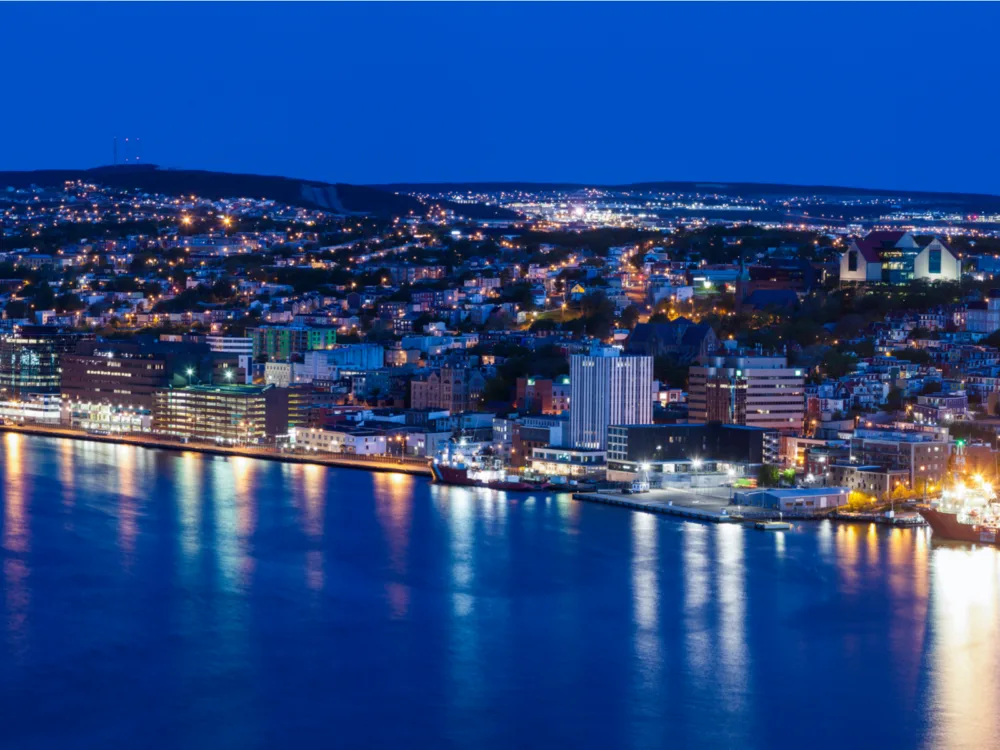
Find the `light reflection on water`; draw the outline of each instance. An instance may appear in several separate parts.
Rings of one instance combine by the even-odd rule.
[[[282,737],[282,744],[321,744],[334,732],[348,745],[509,747],[519,745],[602,747],[699,746],[842,746],[856,740],[857,726],[834,718],[816,695],[828,693],[870,708],[880,717],[864,735],[883,746],[989,747],[1000,737],[1000,556],[997,551],[935,543],[927,531],[820,522],[773,534],[736,526],[708,526],[575,502],[566,496],[522,495],[436,486],[411,476],[357,472],[5,434],[0,441],[3,644],[0,650],[0,719],[6,748],[72,745],[58,727],[116,745],[166,747],[255,746],[253,737]],[[149,740],[148,725],[173,727]]]

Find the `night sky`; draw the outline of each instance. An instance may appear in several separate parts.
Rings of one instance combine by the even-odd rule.
[[[733,180],[1000,193],[998,6],[979,4],[636,4],[399,4],[68,4],[0,4],[3,64],[0,169],[87,167],[111,163],[113,135],[140,137],[142,160],[166,166],[241,171],[348,182],[513,180],[609,183],[649,180]]]

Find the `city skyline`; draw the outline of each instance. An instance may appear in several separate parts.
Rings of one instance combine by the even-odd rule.
[[[966,6],[722,6],[572,6],[538,5],[248,6],[235,15],[231,7],[210,4],[194,6],[67,6],[53,17],[40,7],[8,5],[0,9],[12,59],[29,62],[14,82],[25,112],[0,124],[0,135],[10,145],[0,169],[92,167],[113,162],[113,137],[139,139],[141,160],[169,167],[199,168],[354,183],[514,180],[614,184],[656,180],[737,181],[966,192],[1000,193],[990,129],[996,106],[982,100],[996,66],[988,57],[989,6],[972,11]],[[41,86],[32,79],[66,80],[67,73],[90,82],[85,86]],[[922,38],[933,44],[934,54],[912,54]],[[906,59],[905,66],[872,60],[875,47],[880,58]],[[872,29],[889,29],[872,46]]]

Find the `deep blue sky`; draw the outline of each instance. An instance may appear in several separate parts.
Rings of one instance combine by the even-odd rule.
[[[634,4],[342,4],[0,4],[3,68],[0,115],[0,169],[87,167],[111,162],[112,135],[141,137],[143,160],[167,166],[243,171],[352,182],[491,180],[618,182],[661,179],[736,180],[999,192],[1000,65],[996,45],[1000,6],[980,4]]]

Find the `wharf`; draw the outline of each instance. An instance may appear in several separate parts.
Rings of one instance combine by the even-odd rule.
[[[652,490],[640,494],[624,495],[619,492],[597,491],[572,494],[575,500],[599,503],[648,512],[674,516],[715,523],[728,523],[742,520],[731,514],[728,498],[682,490]]]
[[[144,448],[199,453],[220,456],[235,456],[290,463],[314,464],[338,468],[346,468],[377,472],[390,472],[432,477],[429,461],[422,459],[355,456],[346,456],[342,454],[300,453],[255,446],[230,446],[192,441],[186,443],[164,437],[131,434],[119,435],[97,435],[80,430],[53,425],[5,424],[0,426],[0,431],[94,442],[131,445]]]

